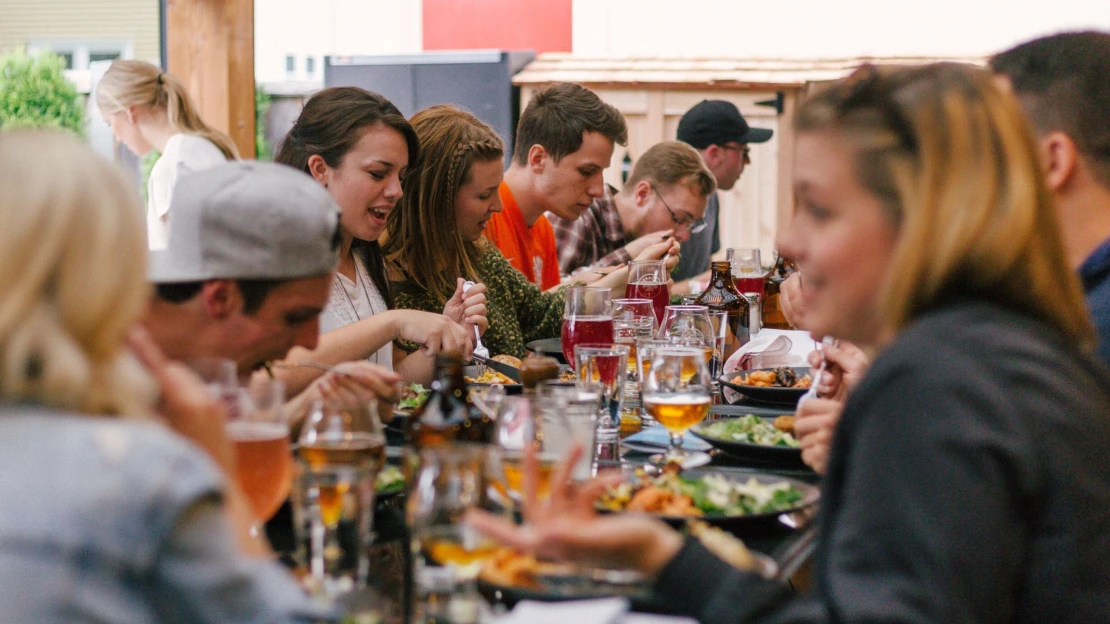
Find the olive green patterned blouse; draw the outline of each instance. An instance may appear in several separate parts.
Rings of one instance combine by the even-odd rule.
[[[522,359],[526,354],[525,343],[535,340],[560,336],[565,296],[563,289],[553,293],[544,293],[506,260],[496,247],[489,245],[480,257],[477,269],[480,279],[486,286],[488,329],[481,338],[491,355],[508,354]],[[409,282],[390,282],[396,308],[415,309],[432,312],[441,312],[447,300]],[[415,345],[398,343],[404,349],[413,350]]]

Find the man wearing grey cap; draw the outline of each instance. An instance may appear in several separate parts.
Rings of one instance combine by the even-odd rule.
[[[338,258],[338,208],[326,190],[302,172],[276,164],[243,161],[218,166],[183,179],[175,189],[173,217],[168,244],[165,250],[152,252],[149,275],[156,291],[143,323],[161,349],[172,359],[183,360],[217,357],[233,359],[242,378],[271,361],[282,358],[293,347],[315,348],[319,335],[319,315],[326,304]],[[353,375],[325,375],[305,393],[318,393],[322,384],[331,384],[329,389],[358,394],[364,400],[391,393],[391,384],[399,379],[391,371],[365,363],[347,364]]]
[[[750,127],[736,106],[730,102],[722,100],[703,100],[684,114],[678,125],[677,138],[697,149],[716,179],[718,190],[729,190],[733,188],[751,158],[749,144],[767,142],[774,132],[768,129]],[[674,295],[691,292],[691,281],[707,282],[710,257],[720,249],[719,219],[719,199],[716,192],[709,197],[704,219],[708,226],[682,245],[680,261],[672,276],[675,281]]]

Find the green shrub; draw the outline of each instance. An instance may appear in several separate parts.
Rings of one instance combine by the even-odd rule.
[[[256,148],[256,159],[260,161],[271,161],[273,158],[272,150],[266,138],[266,130],[267,114],[270,108],[272,101],[270,94],[265,93],[260,85],[256,85],[255,92],[256,134],[255,138]]]
[[[0,57],[0,129],[34,127],[63,128],[79,136],[85,136],[84,110],[81,99],[75,87],[64,78],[64,61],[52,52],[29,57],[23,50],[17,50]]]

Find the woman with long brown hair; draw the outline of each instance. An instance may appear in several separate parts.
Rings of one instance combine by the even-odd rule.
[[[876,349],[877,357],[844,406],[834,437],[822,488],[814,592],[803,597],[752,572],[733,569],[698,540],[684,538],[656,520],[631,514],[598,517],[592,502],[604,485],[552,489],[551,503],[532,507],[524,529],[490,516],[475,515],[471,522],[515,547],[554,557],[636,568],[655,578],[655,588],[675,609],[706,622],[1104,622],[1110,610],[1110,378],[1089,352],[1094,337],[1077,280],[1066,262],[1049,193],[1042,179],[1035,143],[1017,101],[982,69],[954,63],[879,71],[871,66],[811,97],[797,112],[794,186],[798,212],[780,239],[780,250],[804,266],[806,323],[816,336],[831,335]]]
[[[340,207],[341,258],[329,303],[321,316],[321,338],[317,349],[310,353],[295,348],[289,360],[309,359],[330,364],[365,359],[398,371],[407,381],[430,381],[435,354],[440,350],[469,352],[473,339],[472,325],[484,330],[486,324],[484,287],[473,288],[464,297],[459,278],[452,295],[443,305],[430,313],[394,310],[392,294],[384,272],[384,262],[378,239],[402,196],[402,182],[421,150],[416,135],[409,123],[386,97],[356,87],[335,87],[318,92],[307,103],[282,143],[275,160],[306,172],[327,188]],[[281,372],[284,379],[294,393],[320,374],[314,369],[303,367]],[[394,340],[404,340],[420,348],[412,355],[394,351]]]
[[[171,218],[170,211],[173,188],[180,177],[238,158],[238,152],[230,137],[204,123],[184,86],[179,80],[150,63],[134,60],[116,60],[101,79],[96,91],[97,105],[116,138],[141,157],[156,149],[161,155],[151,171],[148,183],[147,230],[150,249],[161,249],[166,246]]]

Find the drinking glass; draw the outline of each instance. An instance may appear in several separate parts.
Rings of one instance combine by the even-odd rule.
[[[688,429],[705,419],[711,407],[711,380],[705,362],[704,351],[698,348],[682,346],[667,346],[656,349],[649,372],[642,391],[642,400],[645,408],[655,420],[665,427],[670,435],[670,446],[664,458],[668,461],[683,461],[689,454],[682,448],[682,437]]]
[[[614,343],[627,345],[630,349],[628,369],[634,372],[636,368],[636,340],[643,338],[649,338],[653,335],[655,320],[652,301],[645,299],[634,299],[624,298],[612,300],[612,311],[614,326]]]
[[[261,524],[273,516],[289,494],[293,477],[293,463],[289,437],[289,428],[284,411],[284,386],[280,380],[258,378],[247,388],[239,388],[235,408],[229,411],[225,432],[234,444],[236,455],[236,477],[248,499],[255,522],[252,526],[252,534],[260,534]]]
[[[652,301],[655,320],[656,325],[662,322],[665,308],[669,303],[668,275],[664,260],[649,260],[647,261],[630,261],[629,266],[629,274],[625,294],[625,298],[647,299]]]
[[[664,319],[657,336],[660,339],[689,346],[713,347],[715,333],[708,312],[708,307],[703,305],[673,305],[666,308]]]
[[[300,470],[295,508],[297,529],[301,532],[300,544],[308,546],[309,572],[314,579],[329,596],[342,593],[364,583],[368,575],[367,547],[371,544],[376,478],[385,461],[385,441],[375,403],[369,403],[364,408],[339,411],[318,400],[312,407],[299,439],[297,454]]]
[[[748,293],[756,293],[762,298],[764,287],[764,273],[761,262],[760,249],[756,248],[732,248],[727,250],[726,258],[730,264],[732,273],[735,279],[737,289],[741,294]]]
[[[656,349],[663,347],[673,345],[670,341],[651,338],[637,340],[637,357],[636,374],[639,381],[641,390],[640,398],[641,402],[641,419],[642,427],[653,426],[658,424],[642,405],[642,387],[647,378]]]
[[[209,392],[214,398],[224,401],[231,413],[239,408],[240,388],[235,361],[225,358],[203,357],[187,360],[186,364],[201,380]]]
[[[512,513],[492,500],[489,495],[497,468],[496,464],[499,453],[490,445],[452,443],[443,446],[421,449],[420,466],[407,502],[407,520],[412,532],[412,552],[418,560],[416,577],[424,595],[425,616],[440,621],[455,621],[452,617],[438,618],[464,610],[469,613],[481,608],[475,585],[483,561],[497,552],[498,544],[463,521],[465,514],[471,509],[482,509],[501,514]]]
[[[574,346],[580,343],[613,344],[614,337],[612,313],[610,305],[610,290],[605,288],[587,287],[572,287],[566,289],[566,295],[561,336],[562,350],[568,364],[574,367]]]
[[[718,383],[717,378],[719,377],[724,360],[725,350],[728,337],[731,332],[728,322],[728,312],[723,310],[708,310],[708,314],[713,328],[713,348],[711,357],[708,363],[710,375],[715,387]]]
[[[624,384],[627,374],[630,349],[627,345],[578,344],[575,348],[575,357],[578,389],[598,394],[597,442],[614,442],[618,437],[619,433]]]
[[[525,397],[507,397],[498,424],[498,442],[501,453],[501,470],[507,495],[519,502],[525,494],[524,481],[523,453],[525,449],[531,447],[535,452],[538,480],[534,485],[537,498],[543,500],[549,495],[552,476],[558,467],[569,455],[575,443],[583,444],[566,415],[556,410],[541,411],[533,408],[531,401]]]
[[[599,395],[595,392],[581,390],[576,383],[550,380],[538,384],[533,409],[541,421],[545,421],[563,419],[567,426],[544,430],[545,437],[565,456],[575,443],[581,444],[584,451],[572,469],[571,478],[577,481],[585,481],[596,473],[597,450],[598,446],[596,428],[598,416]]]

